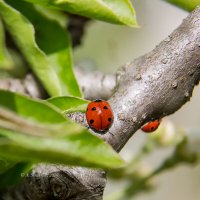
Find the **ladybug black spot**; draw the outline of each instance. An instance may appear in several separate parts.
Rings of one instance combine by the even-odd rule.
[[[112,120],[112,118],[108,118],[108,121],[111,122]]]
[[[90,121],[90,124],[93,124],[94,122],[94,120],[92,118]]]
[[[156,128],[153,127],[151,127],[151,131],[152,131]]]
[[[108,109],[108,107],[106,106],[104,106],[103,109]]]
[[[90,110],[94,110],[92,111],[96,110],[96,107],[94,107]]]

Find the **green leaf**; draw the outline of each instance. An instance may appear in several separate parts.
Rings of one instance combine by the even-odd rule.
[[[136,26],[137,26],[136,18],[134,9],[130,1],[128,0],[116,0],[114,1],[106,0],[57,0],[25,0],[27,1],[45,6],[50,6],[48,7],[56,8],[76,14],[108,22],[118,24],[122,24],[135,27]]]
[[[60,137],[64,138],[66,134],[74,134],[83,130],[83,128],[77,124],[71,121],[66,121],[62,123],[51,123],[51,124],[36,122],[31,120],[27,120],[5,109],[0,108],[0,127],[13,131],[18,131],[25,134],[39,136],[43,136]]]
[[[26,131],[30,134],[36,133],[36,135],[49,135],[53,136],[53,135],[61,137],[65,136],[65,134],[70,134],[80,132],[84,129],[81,126],[64,117],[57,109],[46,102],[39,100],[32,99],[26,96],[7,91],[0,90],[0,126],[4,128],[9,128],[13,130],[17,130],[22,132]],[[57,132],[61,132],[61,135],[58,135]],[[49,129],[46,129],[47,123]],[[6,110],[3,109],[8,109]],[[7,111],[12,111],[10,112]]]
[[[0,175],[4,173],[6,171],[12,167],[17,163],[9,160],[8,160],[4,157],[0,157]],[[0,180],[1,182],[1,178]]]
[[[79,111],[80,112],[85,112],[86,109],[89,102],[88,100],[83,99],[75,97],[65,96],[61,96],[63,97],[55,97],[48,99],[47,100],[47,101],[61,110],[61,112],[65,112],[66,113]]]
[[[17,160],[22,159],[27,161],[36,162],[42,162],[57,163],[69,165],[80,166],[109,168],[116,168],[122,166],[123,162],[117,153],[107,144],[100,139],[86,132],[82,132],[78,134],[67,135],[64,139],[54,138],[48,137],[40,137],[32,136],[21,134],[17,132],[9,131],[4,129],[0,129],[0,135],[5,136],[0,138],[0,155],[5,156],[10,159],[14,160],[15,159]]]
[[[3,107],[13,112],[18,114],[18,115],[27,119],[37,121],[43,123],[59,123],[66,122],[67,118],[66,120],[62,115],[49,105],[45,104],[46,103],[40,100],[32,99],[30,97],[21,95],[19,94],[8,91],[0,90],[0,107]]]
[[[14,65],[12,60],[6,48],[5,43],[4,29],[3,25],[1,21],[1,18],[0,20],[0,69],[12,70],[11,69],[13,68],[13,64]]]
[[[191,11],[195,9],[199,4],[200,6],[200,0],[167,0],[168,2],[173,4],[177,5],[177,6],[189,11]]]
[[[24,63],[16,50],[12,49],[12,50],[7,48],[5,42],[5,34],[4,27],[2,23],[2,21],[0,18],[0,78],[6,76],[18,77],[24,77],[26,70]]]
[[[79,125],[64,117],[57,109],[46,102],[39,100],[32,99],[26,96],[11,92],[2,90],[0,90],[0,127],[7,128],[11,130],[17,130],[21,132],[25,132],[32,135],[41,135],[45,136],[49,135],[52,136],[63,137],[67,134],[77,133],[83,131],[83,128]]]
[[[38,12],[30,5],[26,3],[20,2],[15,2],[11,0],[7,1],[18,7],[36,24],[36,36],[38,39],[37,41],[41,48],[39,48],[35,40],[35,34],[34,29],[31,23],[19,12],[13,8],[2,1],[0,1],[0,13],[9,31],[15,40],[17,44],[29,63],[35,73],[41,81],[48,92],[51,96],[68,95],[81,96],[81,94],[77,83],[72,70],[71,52],[70,45],[67,34],[57,22],[46,18]]]
[[[30,163],[26,162],[21,162],[14,164],[14,165],[4,172],[5,173],[0,174],[0,188],[5,188],[9,186],[11,186],[19,182],[27,173],[31,168],[32,165]]]
[[[14,0],[7,0],[7,2],[19,11],[34,25],[35,29],[36,39],[37,43],[41,49],[41,50],[45,52],[50,63],[52,64],[59,79],[60,85],[61,85],[62,95],[71,95],[80,97],[81,93],[73,72],[72,65],[71,45],[69,37],[65,29],[56,21],[50,19],[36,10],[31,4],[21,1],[17,2]]]
[[[34,6],[37,11],[41,13],[40,14],[44,15],[49,19],[56,21],[64,28],[66,28],[67,20],[68,22],[68,16],[66,16],[66,14],[60,10],[56,9],[53,9],[48,7],[40,6],[39,4],[37,5],[35,4]]]
[[[32,68],[37,75],[40,79],[43,82],[44,86],[51,95],[60,95],[61,93],[61,89],[59,85],[59,81],[53,69],[45,55],[39,48],[35,42],[34,33],[34,29],[30,22],[16,10],[9,6],[1,0],[0,3],[0,14],[5,23],[7,27],[7,28],[20,48],[22,52],[32,67]]]
[[[43,162],[58,163],[70,165],[78,165],[91,167],[114,168],[118,167],[123,164],[123,162],[115,151],[106,143],[97,137],[89,133],[81,126],[65,118],[53,107],[48,103],[41,100],[33,100],[25,96],[6,91],[0,90],[0,156],[17,162],[20,160],[32,162]]]
[[[1,156],[0,159],[0,188],[5,188],[9,186],[11,186],[15,184],[23,178],[25,176],[21,176],[26,173],[27,173],[27,171],[31,169],[32,164],[25,162],[19,162],[7,159],[6,158]],[[1,142],[1,138],[0,136],[0,140]]]
[[[59,137],[63,137],[67,134],[77,133],[85,130],[79,125],[66,118],[61,114],[59,110],[58,110],[50,104],[44,101],[32,99],[26,96],[11,92],[2,90],[0,90],[0,127],[7,128],[13,130],[17,130],[23,132],[28,132],[29,134],[42,135],[42,134],[46,136],[48,135],[52,136],[55,135]],[[47,123],[49,128],[50,129],[46,129]],[[56,133],[59,132],[60,134]]]

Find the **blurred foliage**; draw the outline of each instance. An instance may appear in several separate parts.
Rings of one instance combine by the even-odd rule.
[[[188,11],[192,11],[193,10],[199,5],[200,5],[200,0],[167,0],[168,2],[176,5],[179,7],[180,7]]]
[[[21,178],[23,178],[23,175],[28,173],[28,172],[31,168],[32,164],[31,164],[27,162],[20,162],[16,163],[12,162],[13,163],[11,167],[7,168],[7,170],[3,173],[2,174],[0,170],[0,188],[4,188],[12,186],[20,182]]]
[[[200,160],[200,147],[198,146],[200,139],[199,135],[197,139],[191,130],[189,134],[185,131],[174,126],[171,121],[164,119],[161,124],[157,131],[151,133],[138,152],[126,166],[118,169],[110,170],[108,174],[109,178],[113,180],[120,181],[127,180],[127,185],[119,191],[113,193],[104,199],[107,200],[126,200],[133,199],[133,197],[142,192],[148,192],[155,188],[156,184],[155,185],[154,177],[166,171],[178,166],[182,164],[188,164],[193,165],[197,164]],[[158,167],[152,167],[145,165],[143,161],[148,155],[153,154],[154,151],[158,151],[164,148],[172,149],[172,153],[166,158],[162,162]],[[192,137],[195,137],[196,144],[192,141]],[[196,148],[193,147],[196,146]]]
[[[5,46],[5,37],[3,27],[3,25],[0,19],[0,69],[5,68],[5,69],[9,69],[12,68],[13,64],[13,61],[11,59],[10,55],[9,55],[7,50]]]
[[[30,4],[22,2],[17,2],[13,0],[9,0],[8,2],[14,7],[11,7],[5,4],[0,2],[0,7],[1,15],[10,33],[17,44],[33,70],[44,85],[50,95],[54,96],[63,95],[68,95],[81,96],[79,88],[74,76],[72,69],[72,64],[70,43],[68,35],[64,29],[56,22],[46,18],[34,9],[34,7]],[[35,40],[34,23],[35,23],[36,34],[37,38],[37,44]],[[28,20],[32,20],[33,25]],[[13,9],[15,8],[19,10]]]
[[[53,105],[59,109],[60,109],[60,111],[64,113],[77,112],[85,112],[88,105],[89,101],[84,99],[79,98],[70,96],[62,96],[60,97],[55,97],[47,99],[47,102],[51,103]]]
[[[27,1],[35,4],[39,4],[45,6],[53,8],[56,8],[67,11],[71,13],[81,15],[87,17],[101,20],[109,22],[118,24],[122,24],[132,26],[137,26],[135,12],[130,1],[128,0],[117,0],[113,1],[107,0],[91,0],[93,1],[87,0],[51,0],[53,1],[45,0],[25,0]]]

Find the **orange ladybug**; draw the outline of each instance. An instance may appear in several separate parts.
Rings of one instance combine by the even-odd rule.
[[[143,131],[147,133],[150,133],[155,131],[156,129],[157,131],[158,126],[159,128],[160,122],[162,120],[156,119],[158,120],[152,121],[144,125],[141,129]]]
[[[87,108],[86,115],[87,122],[90,128],[97,132],[97,133],[104,134],[111,126],[113,122],[114,118],[113,112],[111,107],[108,102],[100,99],[99,99],[89,103]]]

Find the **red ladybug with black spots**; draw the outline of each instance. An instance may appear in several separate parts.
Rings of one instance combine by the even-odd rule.
[[[90,128],[97,132],[101,134],[104,134],[111,126],[113,122],[114,118],[113,112],[111,107],[108,102],[100,99],[99,99],[89,103],[87,108],[86,115],[87,122]]]
[[[157,131],[158,126],[159,128],[160,122],[162,120],[158,119],[154,121],[152,121],[150,122],[145,125],[141,128],[141,130],[147,133],[150,133],[155,131],[156,129]]]

